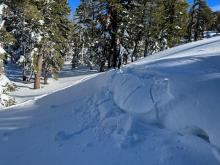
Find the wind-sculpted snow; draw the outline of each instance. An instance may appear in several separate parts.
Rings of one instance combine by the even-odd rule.
[[[219,121],[220,115],[219,104],[220,106],[220,75],[219,77],[220,69],[220,57],[217,53],[215,56],[184,58],[171,59],[167,60],[166,59],[155,62],[144,64],[134,67],[125,68],[124,70],[113,77],[113,97],[116,104],[123,110],[130,113],[140,113],[143,115],[148,116],[149,112],[151,114],[155,113],[155,117],[157,121],[166,128],[181,132],[181,130],[194,127],[195,126],[206,132],[210,140],[210,143],[220,148],[220,125]]]
[[[191,44],[194,53],[190,55],[190,44],[170,50],[158,54],[158,58],[154,57],[147,58],[123,68],[122,70],[113,70],[96,76],[73,86],[19,106],[4,112],[0,112],[0,165],[9,164],[24,165],[28,164],[35,165],[42,164],[65,165],[74,164],[86,165],[90,164],[101,165],[135,165],[142,165],[146,164],[155,165],[220,165],[220,109],[220,64],[220,48],[217,47],[217,38],[214,43],[206,45],[208,40]],[[215,50],[211,53],[195,55],[196,51],[200,52],[201,46],[204,52]],[[174,53],[169,56],[166,52],[177,52],[181,53],[181,57],[176,57]],[[184,58],[184,51],[188,52]],[[220,37],[218,41],[220,45]]]

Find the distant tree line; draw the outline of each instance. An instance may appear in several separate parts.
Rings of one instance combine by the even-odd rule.
[[[195,0],[191,6],[184,0],[103,0],[81,0],[81,4],[77,9],[74,18],[74,23],[76,24],[75,33],[80,34],[74,37],[74,42],[73,66],[83,63],[89,65],[98,65],[101,72],[106,69],[120,67],[120,65],[135,61],[140,58],[148,56],[165,49],[170,48],[183,43],[200,40],[204,37],[204,31],[213,31],[220,32],[220,12],[213,12],[207,5],[205,0]]]

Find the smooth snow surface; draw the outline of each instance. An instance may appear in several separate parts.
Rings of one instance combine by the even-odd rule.
[[[96,76],[73,86],[51,94],[42,98],[36,99],[4,111],[0,112],[0,165],[40,165],[46,165],[50,164],[57,165],[87,165],[91,164],[98,165],[213,165],[220,164],[220,93],[220,37],[213,38],[181,46],[162,52],[125,67],[121,70],[113,70]]]

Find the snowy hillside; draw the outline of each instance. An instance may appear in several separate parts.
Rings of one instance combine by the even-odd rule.
[[[99,165],[142,165],[146,164],[153,165],[220,165],[220,159],[220,92],[220,36],[170,49],[127,66],[119,70],[114,70],[101,74],[68,88],[38,99],[14,107],[0,112],[0,165],[40,165],[74,165],[86,165],[90,164]]]

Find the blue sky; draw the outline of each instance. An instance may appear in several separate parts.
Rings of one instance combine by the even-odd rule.
[[[217,11],[215,10],[220,10],[220,0],[206,0],[207,4],[214,10]],[[189,3],[192,4],[194,0],[188,0]]]
[[[80,4],[80,0],[68,0],[71,8],[72,10],[73,11],[74,11],[76,7]]]
[[[214,10],[220,10],[220,0],[207,0],[208,5]],[[78,5],[79,5],[80,1],[81,0],[68,0],[72,10],[73,12]],[[188,0],[189,3],[193,3],[193,0]]]

